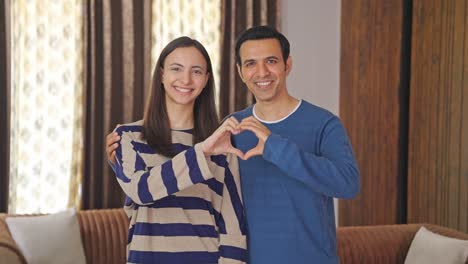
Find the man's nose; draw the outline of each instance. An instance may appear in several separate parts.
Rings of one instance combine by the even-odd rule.
[[[258,72],[259,77],[263,77],[268,76],[269,72],[269,70],[266,64],[264,63],[259,63],[258,66],[258,70],[257,74]]]

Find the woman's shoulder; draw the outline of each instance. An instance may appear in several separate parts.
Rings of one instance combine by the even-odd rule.
[[[135,121],[135,122],[118,125],[116,127],[114,130],[116,132],[120,135],[125,132],[142,132],[143,124],[143,120],[137,120],[139,121]]]

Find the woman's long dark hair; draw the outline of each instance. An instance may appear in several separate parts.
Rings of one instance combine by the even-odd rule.
[[[157,153],[168,157],[172,157],[178,153],[172,148],[172,142],[171,129],[166,104],[165,90],[161,80],[162,71],[166,57],[176,49],[184,47],[193,47],[200,51],[206,61],[207,67],[207,75],[209,72],[209,78],[206,85],[199,96],[195,100],[193,112],[194,112],[193,145],[194,144],[202,141],[212,134],[219,124],[219,121],[215,107],[214,92],[214,80],[212,66],[210,58],[206,50],[202,44],[196,40],[184,36],[173,40],[163,49],[156,64],[153,76],[151,88],[151,93],[145,108],[143,128],[143,137],[148,143]]]

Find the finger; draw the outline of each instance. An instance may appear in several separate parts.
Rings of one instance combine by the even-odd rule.
[[[115,143],[110,146],[111,150],[111,151],[115,152],[116,148],[117,149],[119,145],[118,143]]]
[[[234,154],[238,157],[242,159],[244,159],[244,153],[238,149],[233,147],[229,147],[231,148],[228,148],[227,152],[233,154]]]
[[[110,156],[110,157],[109,161],[113,164],[117,163],[116,162],[116,153],[117,152],[113,151]]]
[[[233,134],[237,134],[240,133],[240,129],[235,126],[237,125],[229,123],[228,123],[223,126],[223,130],[221,131],[228,131]]]
[[[111,147],[115,144],[117,144],[118,147],[118,143],[120,139],[120,136],[115,136],[117,137],[110,138],[108,142],[107,143],[109,148],[115,149],[115,147]]]
[[[247,117],[249,118],[244,119],[241,124],[244,123],[248,123],[253,124],[259,127],[266,128],[260,121],[252,117]]]
[[[109,133],[106,137],[106,142],[109,142],[110,139],[117,134],[116,132],[113,132]]]
[[[230,125],[229,127],[231,128],[230,132],[235,135],[239,134],[241,131],[241,130],[238,125]]]
[[[112,159],[112,155],[116,156],[115,155],[115,150],[118,148],[119,144],[117,143],[113,143],[115,144],[109,145],[106,149],[107,158],[110,159],[108,160]]]
[[[106,143],[108,147],[109,146],[113,144],[114,143],[118,142],[120,139],[120,135],[119,137],[118,133],[114,132],[110,134],[109,134],[106,139]]]
[[[248,152],[244,154],[244,160],[247,160],[251,158],[252,157],[262,155],[257,148],[255,148],[248,151]]]
[[[240,132],[239,125],[240,124],[236,119],[232,117],[232,120],[231,118],[226,120],[223,124],[223,126],[229,126],[233,127],[237,131],[236,133]]]
[[[230,122],[232,122],[236,125],[239,125],[240,122],[233,116],[232,116],[228,119],[232,121]]]
[[[244,123],[241,123],[240,128],[242,130],[248,130],[252,132],[258,136],[258,133],[260,133],[261,129],[259,128],[254,124],[252,124],[248,122]]]

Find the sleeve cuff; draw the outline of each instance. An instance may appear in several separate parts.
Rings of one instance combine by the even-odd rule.
[[[194,150],[195,150],[197,162],[201,172],[202,176],[205,180],[212,178],[213,178],[213,176],[208,164],[208,159],[204,154],[202,150],[202,143],[198,143],[194,145]]]

